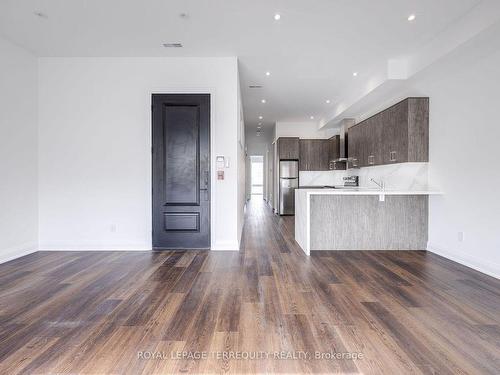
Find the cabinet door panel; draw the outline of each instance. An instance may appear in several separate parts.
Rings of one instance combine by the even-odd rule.
[[[290,159],[294,160],[299,159],[299,138],[283,138],[283,137],[278,139],[278,145],[279,149],[278,151],[280,159]]]
[[[363,166],[381,165],[383,163],[382,139],[383,137],[382,133],[384,124],[387,122],[387,116],[384,114],[380,114],[371,118],[365,123],[363,123],[364,128],[363,135],[364,148],[363,159]]]
[[[309,140],[302,140],[302,138],[299,142],[299,170],[302,171],[309,171],[308,166],[310,163],[310,142],[307,141]]]
[[[320,169],[320,163],[319,156],[320,152],[319,148],[322,146],[318,140],[309,140],[310,144],[309,155],[310,164],[308,170],[312,171],[316,171]]]
[[[358,151],[359,149],[358,156],[359,154],[358,163],[358,167],[364,167],[368,165],[367,160],[368,155],[370,146],[370,140],[369,142],[370,134],[369,136],[370,127],[368,122],[365,122],[358,125],[360,128],[359,130],[360,132],[358,144]]]
[[[340,139],[338,135],[337,136],[331,137],[329,140],[329,160],[334,160],[338,158],[339,158],[340,153],[339,155]]]
[[[321,139],[301,139],[299,142],[300,155],[299,162],[299,170],[304,171],[324,171],[329,170],[329,140]]]
[[[319,143],[319,147],[318,164],[319,171],[325,171],[329,170],[329,140],[327,139],[321,139]]]
[[[295,160],[299,159],[299,138],[292,138],[294,139],[290,139],[289,156],[290,159],[294,159]]]
[[[428,162],[429,158],[429,98],[408,98],[408,161],[417,162]]]
[[[348,168],[354,168],[359,167],[360,157],[361,133],[362,128],[360,125],[356,125],[349,128],[348,133],[348,155],[349,159],[348,164]]]
[[[382,160],[384,164],[390,164],[404,162],[408,161],[408,101],[406,100],[384,111],[387,118],[386,122],[383,127],[383,153]]]

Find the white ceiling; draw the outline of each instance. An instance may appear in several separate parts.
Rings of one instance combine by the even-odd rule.
[[[385,68],[388,59],[405,57],[426,44],[471,10],[481,0],[210,0],[1,0],[0,5],[0,34],[40,56],[238,56],[240,64],[240,75],[246,124],[252,126],[257,124],[259,114],[264,117],[264,126],[279,121],[310,121],[309,117],[321,118],[329,114],[349,87],[369,80],[371,76]],[[166,49],[161,43],[181,42],[184,48]],[[411,14],[417,14],[415,22],[408,22],[407,17]],[[252,84],[262,85],[263,89],[248,89]],[[33,12],[42,12],[47,18],[35,16]],[[282,16],[278,22],[274,20],[275,12]],[[353,71],[359,72],[357,78],[352,75]],[[272,72],[268,78],[265,74],[266,70]],[[326,99],[330,99],[332,104],[325,104]]]

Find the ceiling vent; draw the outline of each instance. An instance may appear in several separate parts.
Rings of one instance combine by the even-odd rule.
[[[180,48],[184,46],[180,43],[165,43],[162,45],[166,48]]]
[[[259,89],[263,87],[260,85],[249,85],[249,88],[254,89]]]

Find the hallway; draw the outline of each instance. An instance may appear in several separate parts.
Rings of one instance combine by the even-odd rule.
[[[426,252],[317,252],[308,259],[294,241],[294,218],[275,216],[259,196],[248,202],[241,252],[172,251],[168,252],[39,252],[0,265],[0,373],[130,373],[288,373],[316,373],[415,374],[497,373],[500,332],[499,281],[447,260]],[[344,358],[330,358],[333,351]]]

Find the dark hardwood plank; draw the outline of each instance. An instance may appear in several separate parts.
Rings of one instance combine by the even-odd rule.
[[[174,251],[158,252],[38,252],[0,265],[0,374],[27,373],[253,373],[478,374],[496,374],[500,372],[500,281],[438,256],[421,251],[320,251],[307,258],[294,239],[294,218],[277,216],[260,200],[251,200],[247,212],[241,252]],[[269,357],[256,360],[243,360],[229,357],[201,359],[187,358],[142,359],[137,353],[147,351],[163,353],[206,351],[285,353],[308,352],[310,356],[298,359]],[[329,360],[310,357],[316,352],[362,352],[363,360],[348,359]]]

